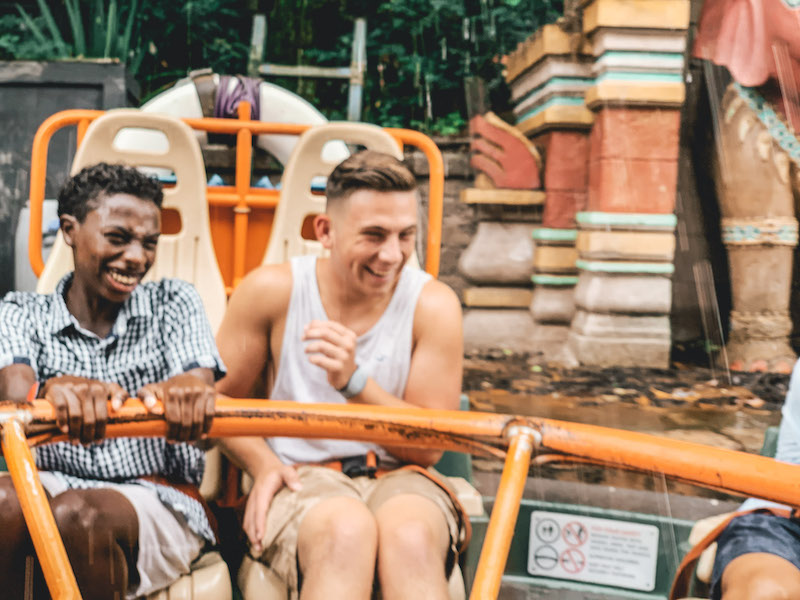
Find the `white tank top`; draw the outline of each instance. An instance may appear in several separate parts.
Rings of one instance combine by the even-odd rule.
[[[291,400],[303,403],[346,403],[346,399],[329,384],[325,370],[310,363],[304,351],[305,343],[301,341],[303,326],[312,320],[329,320],[322,305],[316,274],[316,256],[302,256],[291,259],[293,285],[286,321],[278,372],[270,397],[277,400]],[[381,388],[399,398],[403,398],[410,365],[414,313],[420,292],[431,276],[416,268],[405,266],[402,271],[394,293],[385,311],[374,325],[357,340],[356,361]],[[373,449],[383,460],[391,460],[386,452],[377,445],[351,441],[274,437],[267,440],[273,451],[285,464],[322,462],[344,457],[364,454]]]

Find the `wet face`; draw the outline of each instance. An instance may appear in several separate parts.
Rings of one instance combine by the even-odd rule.
[[[127,194],[114,194],[97,200],[97,207],[88,213],[83,223],[79,223],[72,215],[64,215],[61,219],[62,232],[67,243],[73,250],[75,266],[75,282],[97,296],[114,303],[122,303],[127,299],[153,264],[160,231],[160,210],[153,202]]]
[[[323,215],[330,220],[329,234],[319,238],[331,253],[331,262],[348,285],[367,295],[391,293],[406,262],[414,251],[417,229],[417,199],[415,191],[399,192],[378,192],[370,190],[359,190],[333,209],[329,215]]]

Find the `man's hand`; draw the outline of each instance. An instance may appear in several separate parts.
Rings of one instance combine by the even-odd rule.
[[[172,441],[186,441],[200,439],[201,435],[208,433],[212,423],[215,410],[215,390],[202,379],[187,372],[175,376],[163,382],[145,385],[138,391],[137,395],[149,411],[153,411],[159,399],[163,404],[167,424],[167,440]]]
[[[308,342],[305,351],[311,363],[326,370],[330,385],[338,390],[345,387],[356,369],[355,354],[356,350],[357,336],[352,330],[335,321],[323,321],[313,320],[305,326],[302,340]]]
[[[118,410],[128,397],[128,393],[117,384],[107,383],[85,378],[65,375],[48,379],[41,393],[51,404],[55,410],[57,424],[63,433],[67,433],[71,439],[87,444],[104,438],[108,416],[108,401],[111,401],[111,410]]]
[[[290,465],[283,465],[277,468],[266,470],[255,477],[253,486],[248,496],[243,521],[243,529],[247,536],[253,551],[258,557],[263,551],[262,543],[265,533],[267,512],[274,496],[284,485],[295,492],[301,490],[301,484],[295,467]]]

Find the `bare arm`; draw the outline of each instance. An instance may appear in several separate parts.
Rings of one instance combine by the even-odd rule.
[[[228,369],[227,375],[216,384],[217,392],[235,397],[250,396],[257,379],[268,365],[270,339],[275,323],[286,311],[291,293],[291,272],[287,264],[275,267],[263,267],[248,275],[235,290],[227,306],[226,313],[217,335],[217,345],[221,356]],[[254,482],[248,498],[243,521],[243,528],[256,552],[260,552],[266,523],[266,515],[273,496],[285,485],[295,490],[300,489],[299,479],[294,467],[283,464],[261,437],[235,437],[218,439],[219,445],[232,462],[252,476]]]
[[[432,408],[456,410],[459,405],[462,377],[463,343],[460,302],[454,292],[442,282],[430,281],[424,287],[415,311],[412,357],[404,398],[398,398],[380,387],[372,378],[368,379],[363,391],[348,401],[354,403],[383,406]],[[310,362],[327,370],[329,383],[338,390],[344,387],[355,369],[355,334],[339,323],[331,322],[312,322],[305,332],[305,338],[312,340],[306,347]],[[401,461],[428,466],[438,461],[442,451],[387,447],[390,452]]]
[[[0,369],[0,403],[25,404],[28,392],[36,380],[35,373],[33,369],[27,364],[12,364]]]

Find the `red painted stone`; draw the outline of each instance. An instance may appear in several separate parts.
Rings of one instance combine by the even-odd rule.
[[[587,211],[647,213],[674,213],[677,183],[677,160],[669,161],[626,159],[602,159],[591,161],[589,171],[589,189]]]
[[[680,111],[676,109],[658,108],[630,108],[606,107],[596,113],[595,122],[590,135],[591,145],[590,161],[605,158],[625,158],[667,160],[677,160],[679,148]]]
[[[535,157],[520,134],[516,135],[491,123],[480,114],[471,119],[470,127],[473,134],[477,136],[473,140],[471,145],[473,152],[470,163],[475,168],[485,173],[497,188],[508,189],[537,189],[541,187],[540,170]],[[506,124],[506,128],[512,127]]]
[[[542,226],[549,228],[567,228],[571,229],[576,227],[575,217],[576,213],[585,210],[587,199],[587,193],[561,190],[547,190],[542,219]]]
[[[547,191],[555,190],[584,192],[587,188],[588,182],[589,135],[584,132],[564,130],[557,130],[549,133],[546,140],[544,186]]]

